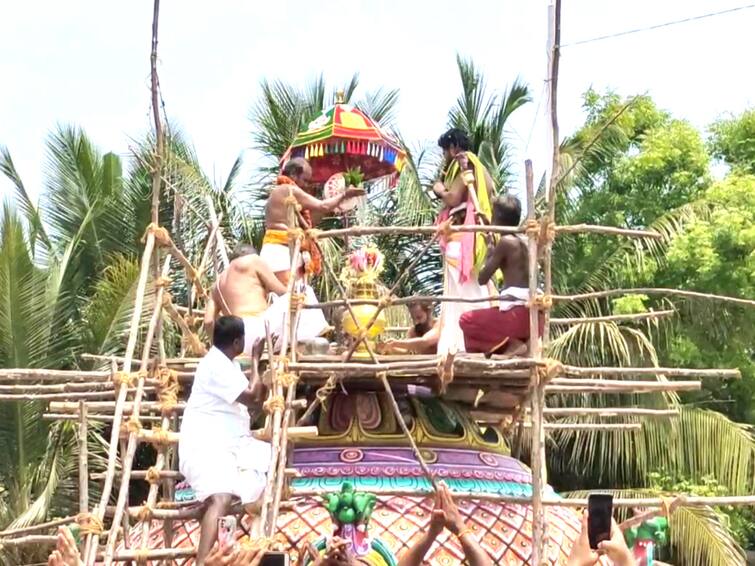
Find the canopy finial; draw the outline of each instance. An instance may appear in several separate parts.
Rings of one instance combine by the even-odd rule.
[[[345,94],[343,89],[338,89],[336,93],[336,103],[339,104],[343,104],[345,101]]]

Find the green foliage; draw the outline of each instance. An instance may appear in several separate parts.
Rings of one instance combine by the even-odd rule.
[[[457,63],[463,93],[457,98],[456,106],[449,111],[449,126],[459,128],[467,132],[470,137],[472,151],[476,153],[493,177],[496,192],[502,191],[511,174],[510,145],[506,137],[506,123],[513,113],[531,101],[531,95],[528,86],[517,78],[503,94],[488,94],[483,73],[475,66],[473,61],[457,56]]]
[[[709,144],[712,154],[730,165],[734,170],[746,173],[755,174],[755,109],[749,109],[739,115],[717,121],[710,128],[711,138]]]
[[[362,172],[360,167],[356,167],[348,170],[343,174],[346,186],[350,186],[359,187],[364,180],[364,176]]]
[[[620,298],[612,300],[613,313],[617,315],[643,313],[648,312],[645,304],[649,299],[648,295],[640,294],[629,294]]]
[[[714,476],[710,475],[703,476],[697,483],[685,478],[674,477],[661,472],[653,472],[648,475],[650,487],[650,492],[656,495],[663,496],[670,494],[684,494],[692,496],[709,497],[719,497],[729,495],[729,490],[718,482]],[[723,524],[728,528],[739,545],[747,549],[755,549],[755,514],[751,508],[747,507],[724,506],[715,508],[715,512],[720,516]]]

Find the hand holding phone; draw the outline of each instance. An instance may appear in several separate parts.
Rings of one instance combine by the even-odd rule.
[[[601,541],[610,540],[611,536],[612,514],[612,504],[613,496],[609,494],[590,494],[588,498],[588,534],[589,544],[591,549],[598,549],[598,545]]]
[[[235,538],[236,528],[237,525],[235,516],[226,516],[218,519],[218,545],[220,550],[232,547],[236,544]]]

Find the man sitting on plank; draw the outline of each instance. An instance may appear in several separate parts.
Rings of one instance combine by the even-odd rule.
[[[519,234],[506,234],[499,238],[498,243],[489,246],[484,265],[478,276],[478,284],[483,285],[488,283],[499,268],[504,275],[504,286],[500,293],[500,299],[498,307],[474,310],[464,313],[459,320],[464,337],[466,351],[490,354],[499,353],[512,356],[526,356],[530,336],[528,300],[529,296],[528,278],[529,262],[526,238]],[[515,197],[508,195],[494,198],[493,209],[493,225],[518,227],[521,217],[521,202]],[[542,313],[539,313],[539,333],[542,333],[543,321]]]
[[[217,537],[218,519],[228,513],[232,497],[237,496],[250,514],[265,490],[267,468],[271,458],[270,444],[252,438],[249,409],[260,411],[267,393],[265,386],[258,380],[252,386],[234,359],[244,351],[244,321],[236,316],[222,316],[214,323],[213,346],[198,365],[181,425],[179,444],[179,469],[195,492],[198,500],[206,502],[197,552],[197,565],[201,566]]]
[[[433,303],[425,301],[417,301],[407,304],[413,324],[409,329],[405,339],[394,340],[390,338],[380,345],[380,351],[387,354],[407,352],[417,354],[436,354],[440,333],[439,322],[433,317]]]
[[[272,335],[280,336],[284,327],[284,319],[288,312],[289,297],[286,293],[286,287],[274,274],[252,245],[248,244],[240,244],[234,251],[228,269],[219,275],[217,282],[213,287],[205,308],[204,323],[208,335],[212,335],[212,329],[216,318],[222,314],[238,316],[243,319],[245,326],[245,345],[244,352],[252,357],[252,381],[257,380],[259,359],[264,348],[267,324]],[[302,310],[298,326],[297,335],[300,340],[311,339],[323,332],[327,325],[321,310]],[[268,307],[268,297],[272,295],[272,302]]]

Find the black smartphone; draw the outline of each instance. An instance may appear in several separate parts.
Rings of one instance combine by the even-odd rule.
[[[605,540],[609,540],[611,536],[612,506],[613,496],[609,494],[590,494],[588,498],[588,536],[591,549],[597,549],[600,542]]]
[[[290,563],[288,554],[283,552],[266,552],[258,566],[289,566]]]

